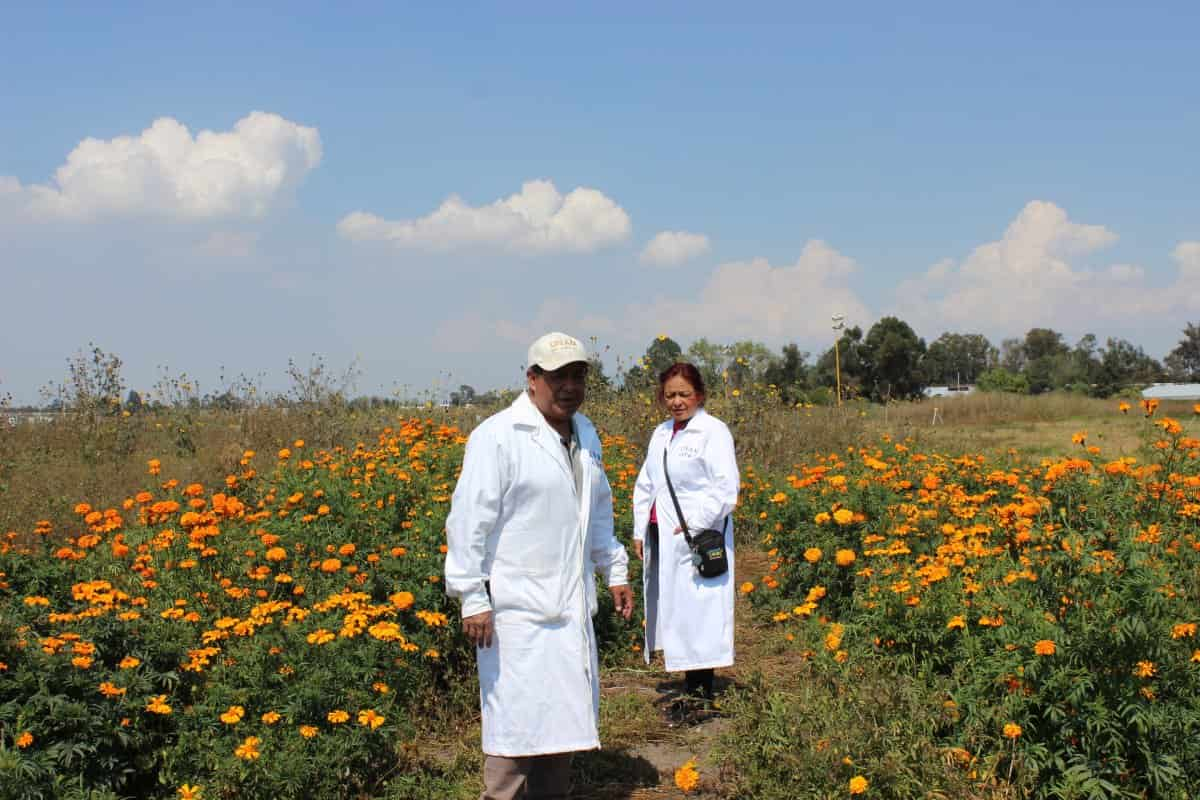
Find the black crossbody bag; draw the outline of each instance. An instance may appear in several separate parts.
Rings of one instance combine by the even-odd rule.
[[[667,450],[664,449],[663,466],[668,488],[686,541],[692,552],[692,561],[702,577],[717,577],[728,572],[728,559],[725,547],[725,538],[723,530],[706,529],[693,536],[690,533],[671,481],[667,467]]]

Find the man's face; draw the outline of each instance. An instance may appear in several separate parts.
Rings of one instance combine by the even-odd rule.
[[[535,405],[547,420],[553,423],[568,421],[584,402],[586,390],[586,381],[588,366],[585,362],[573,362],[553,371],[544,371],[539,373],[531,369],[527,374],[531,397]]]

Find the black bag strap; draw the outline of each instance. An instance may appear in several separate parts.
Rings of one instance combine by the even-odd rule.
[[[667,462],[668,447],[664,448],[663,457],[663,468],[671,498],[673,502],[685,539],[690,548],[692,545],[692,539],[685,519],[670,478]]]

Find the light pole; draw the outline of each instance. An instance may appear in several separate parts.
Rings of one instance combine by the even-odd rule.
[[[844,321],[844,315],[840,314],[835,314],[831,316],[832,324],[832,328],[835,332],[836,336],[835,341],[835,375],[837,395],[837,404],[840,408],[842,404],[842,397],[840,377],[840,354],[839,349],[840,331],[845,328]]]

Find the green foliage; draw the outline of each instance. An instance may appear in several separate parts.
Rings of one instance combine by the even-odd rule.
[[[1028,394],[1030,389],[1028,380],[1024,374],[1014,373],[1003,367],[997,367],[981,374],[977,381],[976,386],[979,391],[990,392],[1005,392],[1019,394]]]
[[[1200,635],[1196,610],[1200,594],[1200,440],[1186,436],[1178,422],[1163,418],[1151,427],[1155,463],[1137,467],[1128,460],[1057,459],[1034,466],[912,452],[900,444],[827,457],[753,493],[748,510],[760,518],[776,561],[749,597],[813,657],[814,667],[850,684],[862,670],[896,670],[917,685],[948,695],[951,718],[924,732],[937,746],[967,753],[977,772],[1037,798],[1184,798],[1200,786]],[[805,784],[807,765],[795,765],[778,753],[763,753],[760,761],[788,764],[781,781]],[[836,559],[837,549],[852,550],[854,558]]]

